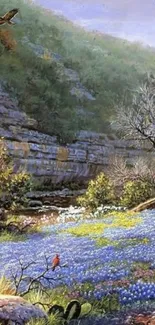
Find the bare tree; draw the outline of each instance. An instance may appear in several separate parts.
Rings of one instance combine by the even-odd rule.
[[[116,120],[112,122],[112,127],[123,134],[125,139],[133,139],[139,142],[140,141],[145,142],[151,144],[151,147],[155,148],[155,78],[151,74],[147,79],[147,80],[135,93],[133,97],[132,105],[128,107],[125,107],[124,104],[117,108],[117,115]]]
[[[109,159],[109,164],[106,170],[106,172],[108,175],[108,176],[112,182],[115,188],[116,186],[121,187],[124,183],[130,179],[131,179],[131,171],[128,167],[127,165],[127,161],[122,157],[117,155],[112,155]]]
[[[10,276],[12,285],[16,295],[20,294],[20,296],[24,296],[30,292],[31,291],[38,290],[38,289],[47,294],[48,294],[48,290],[56,281],[64,279],[63,278],[62,274],[58,277],[54,277],[53,274],[52,270],[51,263],[49,263],[49,259],[50,258],[45,255],[44,256],[44,266],[42,271],[36,273],[36,271],[34,274],[36,275],[32,276],[28,275],[27,271],[29,270],[30,273],[33,273],[31,270],[31,266],[37,266],[37,261],[33,260],[27,263],[25,263],[19,259],[17,265],[16,272],[15,270],[11,270],[11,272]],[[60,267],[64,267],[67,265],[63,265]]]
[[[119,188],[121,189],[126,182],[130,180],[131,181],[140,180],[150,182],[155,188],[155,162],[153,158],[149,157],[139,157],[135,159],[135,161],[134,166],[130,167],[128,165],[126,160],[122,157],[117,155],[114,155],[110,157],[110,161],[109,165],[106,170],[106,172],[108,175],[114,186],[114,187]]]

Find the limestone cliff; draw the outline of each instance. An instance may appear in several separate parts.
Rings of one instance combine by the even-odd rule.
[[[131,165],[136,157],[139,156],[146,155],[147,151],[139,148],[135,148],[134,143],[131,141],[118,140],[115,136],[109,137],[104,134],[99,134],[90,132],[82,131],[78,134],[74,143],[63,146],[58,144],[56,137],[39,132],[37,128],[37,122],[29,117],[18,108],[18,103],[10,99],[9,95],[0,89],[0,137],[4,137],[9,153],[14,159],[16,169],[20,166],[36,177],[50,177],[54,184],[62,181],[81,180],[86,181],[91,178],[100,171],[108,164],[109,157],[114,154],[123,155]]]

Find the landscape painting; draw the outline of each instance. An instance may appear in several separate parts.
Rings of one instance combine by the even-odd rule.
[[[155,23],[155,1],[149,0],[0,0],[0,325],[155,325]]]

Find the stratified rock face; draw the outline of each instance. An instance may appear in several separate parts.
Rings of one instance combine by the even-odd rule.
[[[0,322],[9,321],[9,324],[16,324],[23,325],[31,319],[33,318],[37,319],[42,318],[47,318],[47,315],[39,308],[27,302],[22,298],[17,296],[5,295],[0,295]]]
[[[20,166],[25,169],[30,173],[37,177],[50,177],[54,184],[63,181],[86,181],[93,177],[105,167],[109,162],[109,157],[115,154],[123,156],[127,159],[128,163],[133,164],[135,158],[139,156],[146,155],[148,151],[137,148],[136,149],[133,141],[127,141],[119,140],[114,136],[109,137],[103,134],[99,134],[85,131],[80,132],[74,143],[64,146],[60,146],[57,141],[56,137],[45,134],[37,131],[37,122],[33,119],[29,118],[26,114],[19,110],[17,103],[12,101],[7,94],[0,89],[0,137],[4,137],[9,153],[14,159],[15,165],[15,170],[17,170]]]

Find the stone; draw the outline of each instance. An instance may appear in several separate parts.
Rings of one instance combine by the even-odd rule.
[[[5,209],[4,208],[0,208],[0,221],[4,221],[6,218]]]
[[[29,200],[29,204],[28,202],[29,207],[42,207],[42,202],[38,200],[31,200],[30,202]]]
[[[50,201],[44,201],[43,204],[44,202],[44,206],[50,206],[51,205]]]
[[[47,319],[47,316],[45,312],[39,308],[29,303],[21,297],[17,296],[5,295],[0,295],[0,322],[3,324],[14,324],[23,325],[27,322],[31,320],[32,318],[37,319],[42,318]]]
[[[128,316],[126,320],[125,319],[125,324],[128,325],[132,325],[133,323],[133,317],[132,316]]]
[[[25,170],[37,179],[42,180],[49,179],[52,185],[68,182],[87,184],[89,180],[95,177],[100,172],[104,170],[109,163],[110,156],[117,154],[125,158],[128,164],[134,164],[135,160],[138,156],[143,157],[147,155],[148,148],[144,148],[143,150],[139,147],[136,148],[133,141],[127,141],[118,139],[115,135],[109,135],[87,131],[82,131],[78,132],[73,143],[64,146],[60,145],[55,136],[51,136],[45,133],[41,132],[37,129],[37,122],[33,119],[29,118],[26,113],[22,112],[18,106],[18,103],[9,97],[9,95],[0,88],[0,137],[4,137],[5,144],[9,154],[14,159],[14,173],[20,168]],[[67,72],[72,80],[79,82],[77,74],[68,68]],[[151,152],[152,156],[154,156],[155,152]]]

